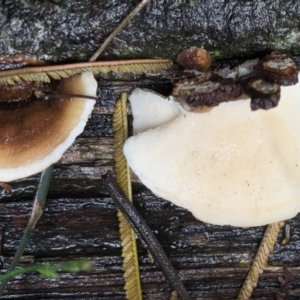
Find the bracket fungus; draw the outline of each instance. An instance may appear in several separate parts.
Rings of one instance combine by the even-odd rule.
[[[186,111],[172,96],[167,99],[152,92],[135,89],[130,97],[134,120],[133,124],[135,135],[129,138],[124,147],[124,153],[131,169],[149,189],[157,195],[189,210],[199,219],[206,222],[219,225],[248,226],[259,226],[294,217],[300,210],[300,120],[298,116],[300,109],[300,83],[294,85],[281,87],[281,99],[277,107],[267,110],[260,110],[251,111],[248,98],[221,103],[207,111],[200,113]],[[149,111],[155,112],[148,115]]]
[[[75,139],[83,130],[95,104],[95,100],[80,97],[79,95],[94,97],[96,96],[97,83],[91,71],[62,80],[59,84],[57,93],[69,96],[53,97],[47,100],[39,97],[30,96],[30,92],[25,84],[23,88],[24,97],[18,101],[0,101],[0,181],[10,181],[29,176],[41,171],[59,160],[66,149],[71,146]]]

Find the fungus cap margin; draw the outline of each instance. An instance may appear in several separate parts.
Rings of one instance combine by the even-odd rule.
[[[48,101],[38,101],[27,107],[21,109],[17,109],[12,112],[1,112],[0,127],[0,181],[6,182],[29,176],[38,173],[59,160],[65,151],[71,146],[75,139],[83,130],[95,104],[95,100],[73,97],[57,100],[52,102]],[[88,71],[83,73],[61,81],[59,88],[60,93],[67,94],[78,94],[96,97],[97,84],[92,73]]]

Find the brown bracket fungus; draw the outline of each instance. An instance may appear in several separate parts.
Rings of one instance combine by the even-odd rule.
[[[2,101],[0,103],[0,181],[10,181],[32,175],[41,171],[59,160],[64,152],[74,141],[77,136],[82,132],[95,104],[95,100],[71,96],[73,97],[56,97],[50,100],[40,99],[35,98],[22,101],[22,105],[8,105]],[[91,71],[83,73],[61,81],[58,88],[58,93],[68,95],[72,94],[96,97],[97,84]]]
[[[130,166],[144,184],[157,195],[189,210],[199,219],[206,222],[219,225],[248,226],[258,226],[280,221],[294,217],[300,210],[300,120],[298,116],[300,109],[300,84],[281,88],[281,100],[277,107],[267,110],[250,111],[248,98],[220,104],[201,114],[185,111],[171,96],[168,100],[155,94],[137,89],[132,92],[130,98],[134,119],[134,131],[136,135],[128,139],[124,147],[124,153]],[[149,110],[157,113],[148,114]],[[138,110],[139,117],[135,118]]]

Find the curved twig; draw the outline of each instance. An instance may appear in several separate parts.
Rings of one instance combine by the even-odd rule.
[[[129,222],[135,230],[142,238],[147,245],[152,255],[155,259],[161,268],[164,274],[170,283],[172,289],[177,291],[179,297],[184,300],[189,300],[190,298],[189,294],[185,288],[178,275],[165,253],[162,247],[149,227],[145,221],[141,216],[137,210],[127,198],[118,185],[113,177],[109,171],[105,180],[106,187],[111,197],[123,212]]]

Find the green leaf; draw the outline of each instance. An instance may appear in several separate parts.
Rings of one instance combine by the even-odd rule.
[[[47,277],[52,278],[59,278],[59,274],[52,269],[51,266],[43,266],[39,267],[37,271],[41,274]]]
[[[61,265],[61,270],[67,272],[72,272],[87,271],[91,270],[92,266],[92,265],[91,261],[83,260],[76,260],[78,261],[73,261],[65,263]]]

